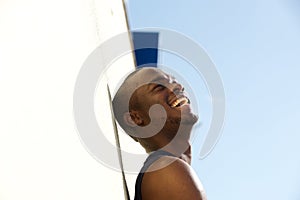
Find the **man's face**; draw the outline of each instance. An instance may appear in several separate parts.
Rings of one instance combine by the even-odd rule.
[[[130,105],[134,105],[138,104],[137,108],[139,113],[142,117],[144,121],[144,125],[148,125],[150,123],[150,119],[148,113],[151,106],[155,104],[159,104],[163,106],[167,114],[166,124],[167,128],[174,129],[179,127],[180,123],[184,125],[192,125],[196,123],[198,118],[195,114],[193,114],[191,109],[189,100],[184,92],[184,88],[171,76],[156,68],[144,68],[136,74],[133,78],[138,84],[144,84],[134,92],[130,101]],[[161,118],[161,113],[156,113],[155,118]]]

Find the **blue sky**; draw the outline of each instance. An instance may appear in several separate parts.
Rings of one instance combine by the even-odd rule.
[[[200,0],[186,1],[154,0],[150,1],[140,0],[128,0],[127,5],[129,20],[131,28],[158,27],[173,29],[190,37],[202,46],[213,60],[222,78],[226,95],[226,120],[222,136],[212,153],[202,161],[197,158],[204,136],[200,134],[193,143],[194,155],[193,167],[203,183],[208,195],[209,200],[229,199],[231,200],[276,199],[300,200],[300,130],[299,126],[300,112],[300,94],[299,90],[300,82],[300,3],[295,0],[248,0],[240,1],[236,0],[222,1],[211,0],[207,1]],[[189,66],[178,58],[165,53],[161,55],[163,64],[170,66],[182,71],[183,76],[190,77],[182,69]],[[198,131],[203,134],[209,122],[211,109],[208,101],[199,93],[201,116],[204,128]],[[196,83],[190,82],[191,86]]]

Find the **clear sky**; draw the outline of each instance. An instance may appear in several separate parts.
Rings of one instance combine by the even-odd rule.
[[[211,106],[208,92],[203,81],[188,74],[190,65],[174,55],[165,53],[160,55],[160,63],[172,67],[189,82],[198,97],[199,112],[202,126],[195,128],[193,144],[193,167],[204,184],[209,200],[300,200],[300,130],[298,126],[300,117],[300,94],[299,90],[300,58],[300,0],[229,0],[225,1],[207,0],[174,1],[166,0],[127,0],[130,28],[157,27],[172,29],[188,36],[201,45],[212,58],[223,80],[226,96],[226,120],[222,136],[211,154],[203,160],[197,159],[211,118]],[[94,49],[102,42],[113,35],[127,30],[122,9],[121,1],[99,0],[0,0],[0,200],[11,200],[27,199],[34,200],[46,199],[65,200],[123,199],[121,174],[94,159],[80,139],[74,118],[74,90],[76,81],[83,64]],[[133,197],[136,174],[125,174]],[[106,127],[111,121],[110,117],[102,117],[100,124]],[[131,143],[127,143],[130,149],[140,146],[124,134]],[[116,152],[111,152],[104,149],[105,154],[117,160]],[[111,138],[114,146],[114,137],[110,130],[106,132]],[[102,103],[95,98],[95,102],[101,109]],[[114,79],[119,80],[118,76],[113,76],[110,82]]]
[[[150,1],[142,0],[128,0],[127,4],[130,28],[159,27],[173,29],[190,37],[202,46],[213,60],[222,78],[226,95],[226,120],[222,136],[212,153],[203,160],[197,159],[204,135],[199,134],[193,142],[194,156],[193,166],[203,183],[208,195],[208,200],[218,200],[222,199],[233,200],[263,200],[267,199],[280,200],[300,200],[300,130],[299,126],[300,114],[300,93],[299,89],[300,83],[299,77],[300,73],[300,3],[295,0],[246,0],[242,1],[234,0],[223,1],[209,0],[174,1],[166,0],[154,0]],[[182,72],[183,76],[190,77],[182,69],[188,65],[173,55],[162,54],[161,64],[172,66]],[[208,127],[210,115],[209,102],[199,93],[201,116],[203,129],[198,131],[205,134],[205,127]],[[194,82],[190,81],[191,87],[197,87]]]

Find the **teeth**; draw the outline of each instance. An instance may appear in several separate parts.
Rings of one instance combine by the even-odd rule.
[[[171,104],[172,109],[173,108],[177,106],[181,103],[181,105],[183,105],[187,103],[188,103],[188,102],[187,98],[183,97],[180,98],[176,100],[176,101]]]

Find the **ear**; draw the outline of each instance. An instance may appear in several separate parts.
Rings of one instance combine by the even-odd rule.
[[[142,124],[143,122],[142,118],[137,111],[129,111],[131,112],[127,112],[123,115],[123,119],[127,125],[131,127],[135,127]]]

